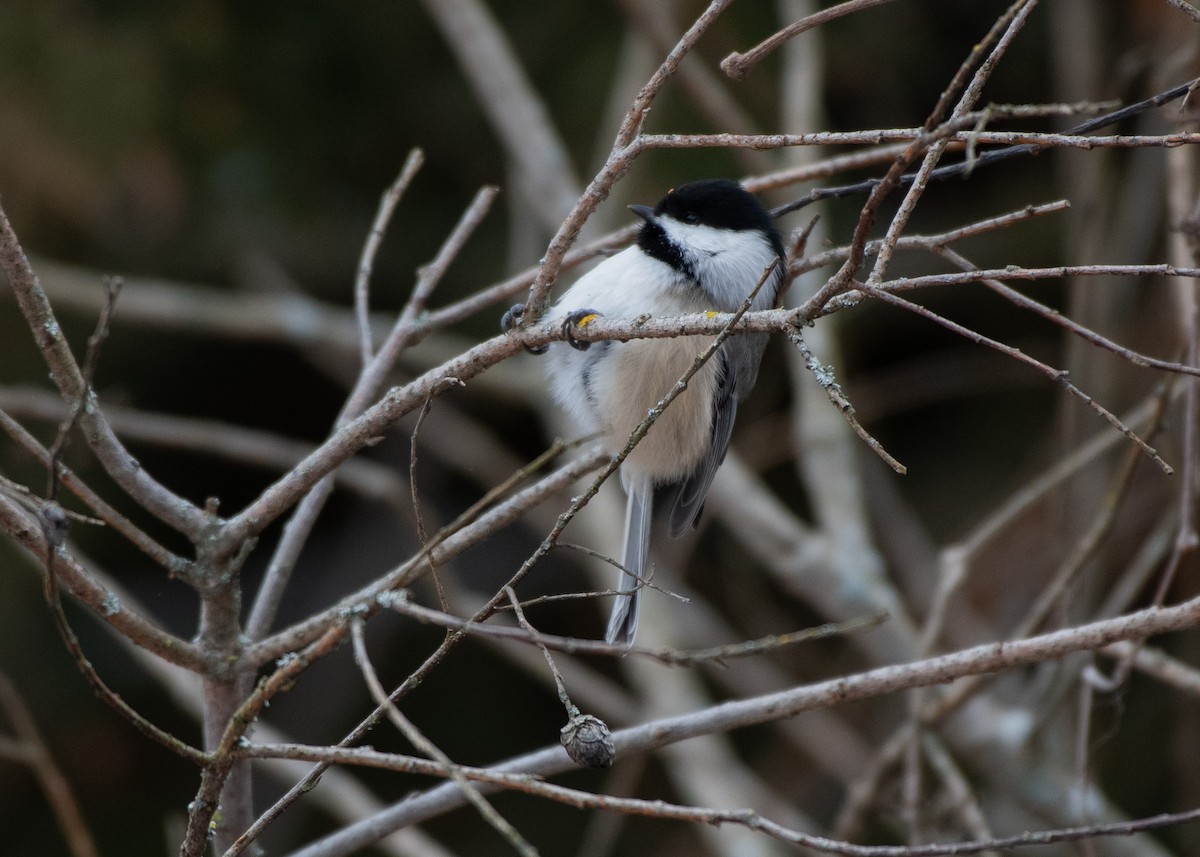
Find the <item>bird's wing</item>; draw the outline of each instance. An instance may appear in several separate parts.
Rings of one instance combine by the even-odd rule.
[[[709,447],[705,455],[690,474],[675,486],[665,487],[670,505],[669,534],[676,537],[696,526],[712,481],[728,450],[739,403],[749,393],[755,382],[759,365],[767,343],[766,334],[749,334],[732,338],[725,343],[716,357],[720,362],[720,380],[713,404],[713,416]]]
[[[708,449],[693,471],[678,484],[676,493],[670,507],[669,534],[675,538],[696,526],[715,473],[723,461],[729,445],[738,405],[738,377],[722,350],[721,380],[713,402],[713,418]]]

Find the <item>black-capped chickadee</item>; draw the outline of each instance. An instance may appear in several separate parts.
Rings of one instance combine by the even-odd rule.
[[[779,259],[751,303],[754,310],[774,308],[783,278],[783,246],[769,214],[754,196],[733,180],[711,179],[692,182],[671,190],[654,208],[635,204],[629,208],[643,220],[636,244],[602,262],[576,282],[557,303],[551,316],[561,318],[570,347],[554,344],[547,364],[552,393],[586,431],[599,433],[614,452],[623,448],[631,434],[713,340],[699,336],[588,343],[575,340],[571,332],[596,315],[631,318],[646,314],[662,318],[707,311],[737,311],[775,260]],[[605,636],[609,642],[629,645],[633,640],[637,624],[639,593],[646,571],[653,506],[669,507],[668,532],[677,537],[696,525],[714,475],[727,453],[738,404],[752,389],[767,339],[765,333],[732,336],[691,379],[687,389],[673,401],[620,466],[627,502],[621,584]],[[507,330],[516,323],[523,308],[520,304],[506,314],[501,325]]]

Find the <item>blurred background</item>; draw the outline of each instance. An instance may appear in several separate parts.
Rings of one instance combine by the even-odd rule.
[[[542,106],[544,126],[527,125],[530,151],[559,158],[526,165],[499,125],[521,109],[484,92],[453,45],[476,2],[251,4],[198,0],[167,4],[121,0],[10,0],[0,5],[0,199],[80,355],[110,273],[128,280],[95,380],[102,402],[129,417],[127,441],[149,472],[193,501],[215,496],[230,514],[257,495],[283,468],[228,448],[200,419],[312,445],[325,437],[358,367],[350,311],[358,259],[381,195],[415,146],[426,162],[398,208],[374,265],[372,303],[385,323],[481,184],[500,185],[501,199],[448,272],[432,303],[439,307],[536,264],[554,227],[604,159],[628,102],[702,4],[693,2],[494,0],[485,4]],[[832,477],[852,484],[869,548],[847,560],[882,577],[914,623],[925,619],[941,547],[967,537],[1013,495],[1105,425],[1041,374],[907,312],[868,302],[812,332],[866,425],[909,470],[900,479],[854,441],[834,477],[813,470],[798,451],[797,406],[822,407],[783,341],[772,342],[755,394],[740,416],[731,468],[756,480],[799,536],[839,545],[822,489]],[[919,126],[964,58],[1009,3],[902,0],[821,27],[738,82],[718,79],[731,113],[693,80],[810,9],[807,2],[735,2],[657,99],[647,132],[799,132]],[[42,600],[40,573],[24,553],[0,541],[0,670],[20,693],[75,793],[102,854],[173,853],[197,782],[196,771],[144,739],[95,698],[60,643]],[[1071,210],[965,242],[958,249],[979,266],[1174,261],[1167,196],[1173,151],[1062,151],[1004,164],[929,190],[908,231],[930,233],[1064,197]],[[1196,76],[1196,25],[1163,0],[1048,0],[1034,13],[985,91],[984,103],[1137,100]],[[441,525],[569,429],[546,404],[536,358],[522,355],[439,400],[420,432],[417,477],[427,529]],[[795,559],[767,543],[757,552],[738,541],[733,482],[711,499],[708,526],[684,544],[655,545],[666,583],[722,609],[712,622],[667,605],[694,637],[674,644],[730,642],[839,618],[778,569]],[[324,607],[408,557],[417,543],[408,486],[410,420],[371,451],[328,506],[299,567],[276,627]],[[405,712],[457,761],[481,764],[555,741],[563,714],[544,675],[508,648],[465,645],[410,699]],[[1125,448],[1115,443],[982,550],[940,642],[944,649],[1005,635],[1084,530]],[[1195,700],[1141,678],[1105,704],[1091,756],[1107,812],[1137,815],[1188,808],[1200,799],[1188,761],[1199,751]],[[820,728],[844,737],[844,777],[820,765],[775,726],[737,732],[725,748],[786,811],[829,830],[852,781],[906,712],[903,699],[839,710]],[[1058,327],[975,286],[915,295],[925,305],[1059,368],[1112,411],[1125,414],[1168,379],[1066,338]],[[1104,545],[1055,617],[1059,624],[1099,615],[1117,581],[1127,581],[1126,607],[1143,601],[1175,534],[1178,485],[1143,463]],[[1172,361],[1186,343],[1174,284],[1109,277],[1072,285],[1042,281],[1024,290],[1123,344]],[[755,853],[679,824],[614,820],[506,795],[496,805],[547,854]],[[710,150],[647,153],[588,225],[586,239],[628,223],[627,202],[653,203],[673,184],[704,176],[756,177],[818,155]],[[298,740],[331,744],[363,717],[370,702],[347,649],[320,663],[271,708],[271,723]],[[72,545],[175,633],[195,632],[196,598],[109,531],[77,525]],[[708,700],[766,690],[880,663],[880,647],[837,640],[765,658],[767,673],[741,689],[709,670],[669,671],[680,699]],[[0,406],[49,444],[59,418],[45,369],[9,291],[0,289]],[[96,670],[140,712],[191,741],[199,731],[186,706],[97,621],[67,607]],[[1032,739],[1024,747],[1050,781],[1068,765],[1071,670],[1065,667],[1012,678],[999,698],[1045,726],[1052,753]],[[542,538],[561,502],[462,556],[442,571],[467,605],[495,590]],[[68,854],[32,774],[0,756],[0,810],[6,854]],[[595,661],[579,667],[613,727],[661,712],[638,665]],[[400,681],[440,640],[437,630],[383,615],[368,634],[384,683]],[[565,783],[693,801],[670,753]],[[1001,800],[978,758],[962,761],[999,832],[1071,820],[1017,792]],[[402,379],[498,331],[499,305],[425,341],[405,358]],[[475,814],[462,810],[427,826],[446,854],[499,855],[510,850]],[[863,200],[855,197],[804,210],[781,225],[793,230],[822,215],[809,252],[847,243]],[[556,552],[528,582],[524,597],[603,586],[575,554]],[[565,601],[530,612],[545,632],[599,636],[605,605]],[[267,848],[279,854],[343,823],[306,803],[268,831]],[[0,439],[0,474],[43,493],[46,477],[8,437]],[[1196,831],[1185,827],[1110,853],[1197,853]],[[614,492],[578,536],[600,550],[615,551]],[[368,771],[359,777],[383,801],[395,801],[424,781]],[[1174,104],[1121,125],[1120,133],[1164,133],[1180,126]],[[927,254],[900,254],[892,275],[949,270]],[[251,594],[279,531],[268,530],[244,572]],[[66,460],[105,494],[103,474],[77,442]],[[1156,446],[1178,463],[1180,412],[1171,411]],[[858,834],[892,842],[896,820],[883,809]],[[882,174],[878,167],[821,179],[825,186]],[[811,182],[770,192],[773,205],[808,192]],[[189,418],[187,423],[148,429],[143,414]],[[128,509],[154,535],[182,551],[178,538]],[[280,782],[260,773],[261,802],[279,795]],[[382,728],[371,739],[382,750],[404,745]],[[798,281],[794,301],[821,283],[821,272]],[[1124,575],[1138,556],[1147,568],[1141,586]],[[1020,127],[1061,130],[1072,120],[1039,120]],[[1194,639],[1170,640],[1176,655],[1196,654]],[[848,615],[886,599],[843,600]],[[1184,572],[1172,598],[1195,589]]]

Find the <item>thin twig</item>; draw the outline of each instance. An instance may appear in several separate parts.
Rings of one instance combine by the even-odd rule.
[[[64,532],[55,519],[57,513],[62,514],[56,503],[47,503],[42,513],[42,529],[46,551],[43,558],[45,570],[44,595],[56,629],[77,667],[102,700],[144,735],[174,753],[196,764],[205,765],[209,759],[205,753],[156,725],[134,709],[102,679],[85,653],[62,608],[57,578],[57,562],[63,547],[59,534]]]
[[[409,485],[418,541],[424,547],[429,542],[421,508],[420,497],[417,484],[418,436],[422,425],[432,406],[433,394],[432,392],[419,412],[410,437],[409,478]],[[426,549],[425,552],[428,558],[429,573],[432,578],[443,610],[448,609],[448,603],[436,562],[431,552]],[[457,382],[457,379],[446,379],[451,383]]]
[[[977,332],[895,294],[881,292],[876,296],[885,301],[907,309],[977,343],[995,349],[1036,369],[1058,383],[1102,417],[1132,442],[1168,476],[1175,471],[1151,446],[1114,414],[1068,380],[1065,370],[1056,369],[1012,347]]]
[[[65,465],[59,464],[56,477],[60,484],[77,497],[101,520],[165,570],[170,577],[178,577],[194,584],[194,567],[192,562],[169,551],[104,500]],[[44,467],[50,468],[51,453],[31,434],[5,411],[0,409],[0,428],[34,460]],[[68,406],[57,396],[53,396],[54,410],[46,418],[58,421],[63,418],[62,411]]]
[[[93,385],[101,347],[109,335],[112,318],[122,283],[117,277],[106,277],[102,280],[104,295],[104,300],[93,332],[88,339],[84,362],[81,369],[82,391],[72,402],[67,415],[59,427],[55,439],[49,449],[49,463],[47,467],[47,485],[46,496],[48,501],[56,501],[58,486],[57,473],[59,462],[86,402],[94,396]]]
[[[465,797],[489,825],[493,827],[517,852],[525,857],[537,857],[538,852],[480,793],[463,772],[460,766],[455,763],[411,722],[389,698],[378,678],[367,651],[363,629],[365,624],[360,617],[353,617],[350,627],[355,659],[375,702],[386,710],[388,719],[418,751],[440,764],[460,789]]]
[[[1200,377],[1200,368],[1191,360],[1187,363],[1163,360],[1146,355],[1123,346],[1063,315],[1058,311],[1008,286],[1001,279],[987,278],[979,282],[1016,305],[1029,310],[1094,345],[1114,353],[1134,365],[1144,368],[1155,368]],[[933,251],[965,271],[975,271],[980,270],[960,254],[948,248],[940,247]]]
[[[681,63],[676,72],[677,83],[684,90],[697,110],[713,128],[738,128],[752,133],[758,121],[738,100],[725,81],[706,63]],[[651,42],[654,50],[664,56],[672,47],[677,30],[670,6],[658,0],[621,0],[618,4],[630,20],[631,28]],[[772,162],[768,155],[758,152],[743,152],[740,161],[742,168],[752,172],[757,172],[770,168]]]
[[[736,79],[743,79],[755,65],[786,42],[807,31],[828,22],[852,13],[884,4],[892,0],[845,0],[843,2],[808,16],[784,28],[745,53],[733,52],[721,62],[721,69],[730,77]]]
[[[134,644],[168,662],[194,673],[204,673],[209,667],[208,659],[195,643],[168,633],[140,614],[125,607],[115,593],[101,584],[69,554],[64,552],[56,556],[58,574],[64,587],[92,613]],[[4,492],[0,492],[0,530],[6,533],[40,564],[46,556],[47,544],[42,526],[44,503],[37,503],[34,519],[23,503],[12,502]]]
[[[916,143],[922,152],[935,142],[944,142],[965,150],[969,146],[987,145],[1004,147],[976,154],[972,159],[937,168],[928,177],[932,181],[961,175],[980,166],[1053,149],[1080,149],[1175,148],[1200,143],[1200,133],[1190,132],[1138,135],[1094,135],[1065,132],[1013,131],[982,130],[978,127],[981,122],[1002,118],[997,113],[1025,114],[1030,109],[1015,105],[1006,110],[1000,105],[949,120],[927,131],[917,128],[900,128],[839,132],[815,132],[804,134],[649,134],[641,136],[634,144],[638,150],[718,148],[729,149],[773,149],[843,145],[873,146],[889,143]],[[796,201],[771,209],[772,216],[781,217],[819,200],[863,194],[873,189],[882,179],[871,179],[857,184],[834,188],[818,188]],[[1060,105],[1047,105],[1036,110],[1038,114],[1057,115],[1067,109]],[[916,173],[905,173],[897,178],[896,185],[902,187],[910,184],[916,179]],[[874,159],[878,152],[860,155]]]
[[[979,842],[996,839],[970,782],[940,738],[934,734],[927,732],[922,736],[921,747],[922,752],[948,793],[949,801],[971,836]],[[1001,857],[994,849],[986,849],[984,857]]]
[[[369,285],[375,258],[395,209],[400,200],[424,162],[424,155],[422,149],[414,148],[410,152],[396,180],[390,185],[381,198],[375,219],[363,247],[358,265],[354,290],[354,310],[358,327],[361,359],[364,367],[372,360],[373,342],[370,318]]]
[[[1162,650],[1134,642],[1122,642],[1103,649],[1099,653],[1122,661],[1128,659],[1132,661],[1135,669],[1175,689],[1180,690],[1194,697],[1200,697],[1200,670],[1167,654]]]
[[[637,579],[640,586],[654,590],[683,603],[690,603],[688,598],[659,585],[652,580],[652,572],[643,575],[635,574],[614,558],[582,545],[560,541],[556,544],[557,548],[573,551],[603,562]],[[522,606],[528,606],[542,599],[534,599],[522,602]],[[611,596],[621,594],[616,590],[608,590],[603,594]],[[577,597],[588,593],[568,593],[565,597]],[[546,598],[554,598],[558,596],[546,596]]]
[[[1195,87],[1197,80],[1192,80],[1157,94],[1147,99],[1076,125],[1059,135],[1037,135],[1030,137],[1030,141],[998,150],[983,153],[970,160],[936,169],[929,176],[930,181],[941,180],[976,170],[983,166],[1014,158],[1037,154],[1052,137],[1059,139],[1059,143],[1053,144],[1089,146],[1088,140],[1095,140],[1097,145],[1121,145],[1122,137],[1097,138],[1087,136],[1094,130],[1117,123],[1184,97]],[[882,179],[870,179],[863,182],[832,188],[815,189],[806,196],[773,210],[772,214],[777,217],[823,199],[838,198],[871,192]],[[1157,144],[1147,141],[1147,145],[1176,145],[1188,142],[1193,135],[1187,135],[1172,144],[1162,137]],[[972,136],[1002,142],[1002,138],[994,138],[989,135],[964,134],[964,142],[971,142]],[[914,177],[906,174],[898,179],[901,185],[911,182]],[[1108,142],[1100,143],[1101,138]]]
[[[504,591],[515,614],[519,624],[528,636],[527,638],[535,643],[542,652],[554,682],[558,698],[565,708],[568,718],[574,717],[579,714],[579,709],[571,700],[566,690],[565,683],[556,665],[548,647],[541,639],[541,635],[529,622],[525,615],[520,602],[511,586],[505,586]]]
[[[773,635],[733,644],[688,651],[664,647],[650,648],[607,643],[602,641],[546,634],[527,628],[484,624],[473,619],[465,619],[427,608],[412,602],[404,591],[396,591],[385,600],[385,605],[401,615],[466,634],[525,642],[573,655],[591,655],[617,657],[628,655],[647,658],[674,666],[685,666],[757,656],[765,652],[826,638],[860,632],[877,626],[889,618],[885,612],[837,623],[831,623],[790,633]]]
[[[452,767],[469,780],[482,783],[507,784],[539,779],[536,775],[498,771],[493,769],[454,764],[448,765],[436,760],[397,753],[382,753],[370,747],[317,746],[305,744],[277,742],[267,743],[244,742],[233,751],[236,757],[254,759],[281,759],[322,763],[325,769],[337,764],[379,768],[401,773],[450,779]]]
[[[802,355],[805,366],[856,435],[894,471],[899,475],[905,475],[908,469],[890,454],[877,439],[868,433],[855,416],[855,409],[834,376],[832,369],[819,361],[805,342],[800,327],[793,327],[787,334],[788,338]]]
[[[941,119],[937,112],[956,90],[957,83],[972,65],[976,54],[985,46],[991,46],[988,55],[979,64],[950,115],[951,121],[969,113],[982,95],[982,91],[999,61],[1011,44],[1036,6],[1038,0],[1016,0],[1003,15],[999,17],[981,44],[973,47],[971,57],[962,65],[926,124],[928,128]],[[883,279],[897,242],[924,192],[929,178],[947,148],[948,141],[940,140],[932,145],[924,155],[922,162],[889,224],[876,256],[875,263],[865,282],[868,287],[876,285]],[[973,140],[968,146],[967,160],[971,161],[975,159],[974,148],[976,144]],[[980,126],[991,119],[980,119]]]
[[[835,294],[848,287],[863,260],[863,255],[869,232],[884,199],[897,187],[909,166],[921,155],[939,151],[947,129],[970,114],[954,115],[944,119],[952,101],[967,83],[967,77],[980,61],[984,52],[996,45],[1018,13],[1026,5],[1026,0],[1017,0],[994,23],[982,40],[974,46],[938,99],[921,128],[921,134],[897,157],[879,183],[872,187],[855,226],[847,259],[821,291]]]

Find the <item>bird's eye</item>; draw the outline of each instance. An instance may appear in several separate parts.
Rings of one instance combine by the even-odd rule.
[[[689,211],[684,216],[684,222],[688,224],[695,224],[699,223],[700,219],[699,215],[697,213]]]

